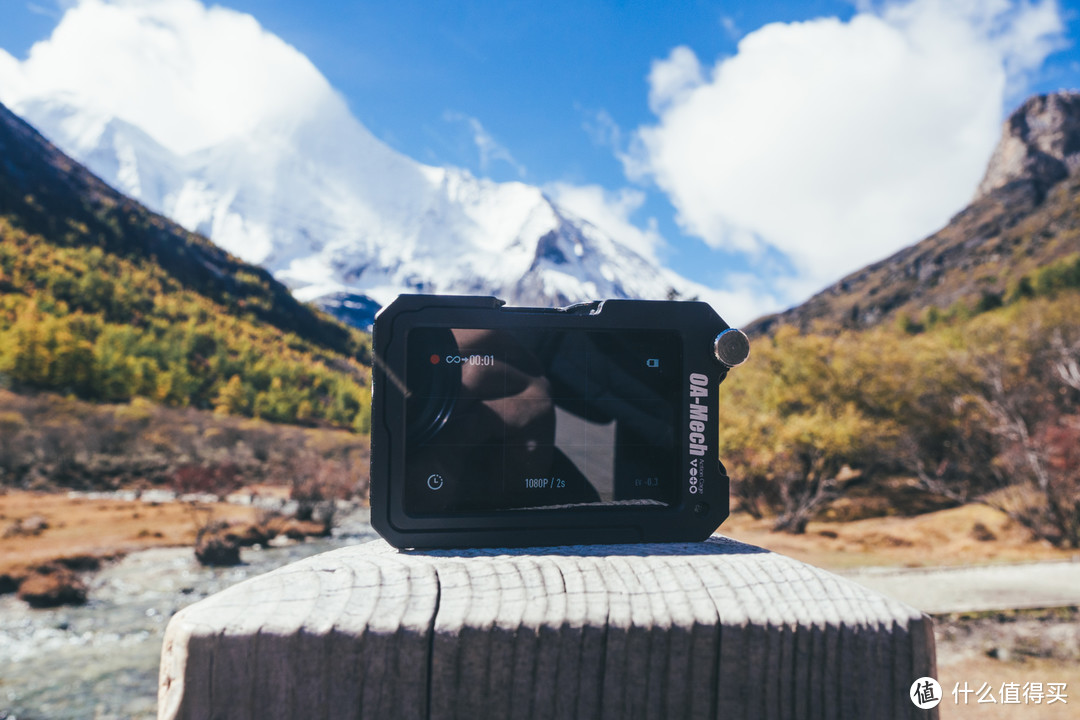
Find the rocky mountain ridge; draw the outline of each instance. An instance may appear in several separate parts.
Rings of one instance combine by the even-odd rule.
[[[972,202],[937,233],[882,260],[846,276],[797,307],[756,320],[747,328],[750,333],[767,334],[786,323],[807,331],[863,328],[904,318],[915,322],[932,307],[943,311],[960,303],[972,308],[996,303],[1025,277],[1048,264],[1080,251],[1080,92],[1062,92],[1028,98],[1005,122],[1002,136]]]
[[[1032,183],[1044,195],[1047,190],[1080,168],[1080,93],[1066,91],[1057,93],[1032,97],[1013,113],[1004,125],[1002,136],[990,159],[986,173],[978,188],[974,200],[978,200],[1013,183]]]

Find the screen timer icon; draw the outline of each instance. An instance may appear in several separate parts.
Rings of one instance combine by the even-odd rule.
[[[432,490],[440,490],[444,484],[444,479],[440,474],[434,473],[429,476],[427,480],[427,486]]]

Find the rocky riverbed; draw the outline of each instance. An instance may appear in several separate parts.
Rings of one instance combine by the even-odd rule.
[[[0,720],[119,720],[153,718],[156,714],[157,672],[162,635],[169,618],[181,608],[236,583],[313,554],[376,538],[363,510],[341,518],[333,537],[275,547],[242,550],[243,565],[227,568],[206,568],[196,562],[192,548],[156,548],[135,552],[87,577],[89,602],[84,606],[34,610],[11,594],[0,596]],[[939,615],[935,617],[940,682],[949,689],[957,682],[1066,682],[1073,693],[1080,687],[1080,611],[1071,607],[1058,610]],[[971,584],[965,568],[951,572],[939,571],[938,583],[961,588]],[[941,717],[963,717],[962,708],[950,707]],[[1061,707],[1064,713],[1045,717],[1069,717],[1073,704]],[[1016,717],[1043,717],[1035,708]],[[979,718],[998,717],[982,713]]]
[[[343,519],[332,537],[278,547],[242,550],[242,565],[228,568],[206,568],[197,563],[191,548],[157,548],[134,553],[88,577],[89,601],[84,606],[33,610],[13,595],[0,596],[0,720],[111,720],[153,718],[156,714],[157,673],[162,634],[170,617],[181,608],[240,581],[310,555],[376,537],[362,513]]]

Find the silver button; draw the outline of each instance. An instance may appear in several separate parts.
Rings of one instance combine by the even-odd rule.
[[[749,354],[749,340],[745,333],[738,329],[730,328],[718,334],[714,342],[714,352],[718,361],[729,368],[733,368],[745,362]]]

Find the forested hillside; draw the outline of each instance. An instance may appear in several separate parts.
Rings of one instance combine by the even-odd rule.
[[[98,401],[122,401],[138,396],[175,406],[189,406],[280,421],[331,425],[365,432],[369,419],[369,337],[297,301],[264,270],[241,262],[210,243],[120,195],[57,150],[4,107],[0,106],[0,382],[14,390],[50,390]]]
[[[756,516],[773,516],[775,528],[801,533],[811,518],[842,514],[846,499],[859,494],[873,498],[861,510],[872,515],[905,514],[940,505],[979,502],[998,508],[1039,537],[1061,546],[1080,547],[1080,312],[1080,265],[1073,259],[1041,270],[1031,292],[1014,293],[1005,305],[982,312],[968,308],[937,319],[924,328],[889,324],[862,331],[804,333],[789,324],[754,340],[750,362],[733,373],[721,388],[725,417],[721,432],[721,453],[731,474],[733,491],[740,508]]]
[[[995,507],[1039,537],[1060,546],[1080,547],[1080,175],[1080,93],[1058,93],[1029,99],[1009,118],[976,199],[940,232],[850,276],[800,306],[753,323],[751,360],[721,387],[730,415],[721,432],[722,457],[727,460],[740,506],[753,515],[773,517],[776,528],[801,533],[810,519],[865,514],[910,513],[945,504],[977,502]]]

